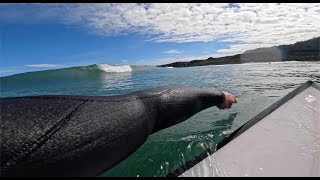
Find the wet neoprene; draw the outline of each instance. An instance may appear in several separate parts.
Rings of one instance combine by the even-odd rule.
[[[190,87],[180,86],[178,87],[167,87],[151,89],[118,96],[34,96],[1,98],[1,176],[95,176],[100,174],[116,165],[138,149],[146,140],[148,135],[183,121],[195,114],[209,107],[219,105],[225,101],[224,93],[214,89],[205,89]]]

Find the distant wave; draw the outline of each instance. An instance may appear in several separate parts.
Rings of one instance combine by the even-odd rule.
[[[118,75],[131,73],[136,72],[151,70],[158,67],[154,66],[142,65],[123,65],[115,66],[107,64],[92,64],[94,65],[82,66],[78,66],[58,69],[54,69],[41,71],[36,71],[17,74],[12,75],[8,76],[0,77],[1,81],[2,82],[7,81],[24,80],[28,79],[33,80],[47,79],[56,78],[82,78],[99,77],[102,73],[108,76],[109,75],[116,74]]]
[[[130,65],[117,66],[113,66],[106,64],[97,64],[97,67],[101,70],[108,73],[115,73],[128,72],[132,72],[132,69]]]
[[[99,70],[103,72],[110,73],[121,73],[136,72],[150,70],[157,68],[159,67],[148,65],[115,65],[115,66],[107,64],[95,64],[93,65],[87,66],[83,66],[82,69],[95,69]],[[76,66],[75,68],[77,68]]]

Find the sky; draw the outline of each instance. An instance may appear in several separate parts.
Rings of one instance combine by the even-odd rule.
[[[247,50],[285,44],[290,44],[320,36],[320,3],[226,3],[107,3],[85,4],[72,3],[60,4],[43,4],[39,3],[29,4],[8,4],[2,3],[0,7],[0,77],[25,72],[95,64],[126,65],[156,65],[179,61],[187,61],[197,59],[206,59],[210,57],[218,57],[242,53]]]

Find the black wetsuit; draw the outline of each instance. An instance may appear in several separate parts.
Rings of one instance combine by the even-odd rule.
[[[1,176],[96,176],[111,168],[137,150],[146,140],[148,135],[183,121],[200,111],[210,107],[222,104],[225,98],[223,93],[218,90],[179,86],[151,89],[119,96],[33,96],[23,97],[1,98]]]

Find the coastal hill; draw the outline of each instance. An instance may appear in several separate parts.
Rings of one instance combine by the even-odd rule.
[[[180,67],[203,66],[210,65],[233,64],[237,64],[253,62],[268,62],[291,61],[320,61],[320,36],[306,41],[297,42],[293,44],[289,45],[283,45],[264,48],[260,48],[252,50],[245,51],[243,54],[239,54],[231,56],[220,57],[218,58],[210,57],[204,60],[195,60],[183,62],[176,62],[168,64],[160,65],[157,67]]]

